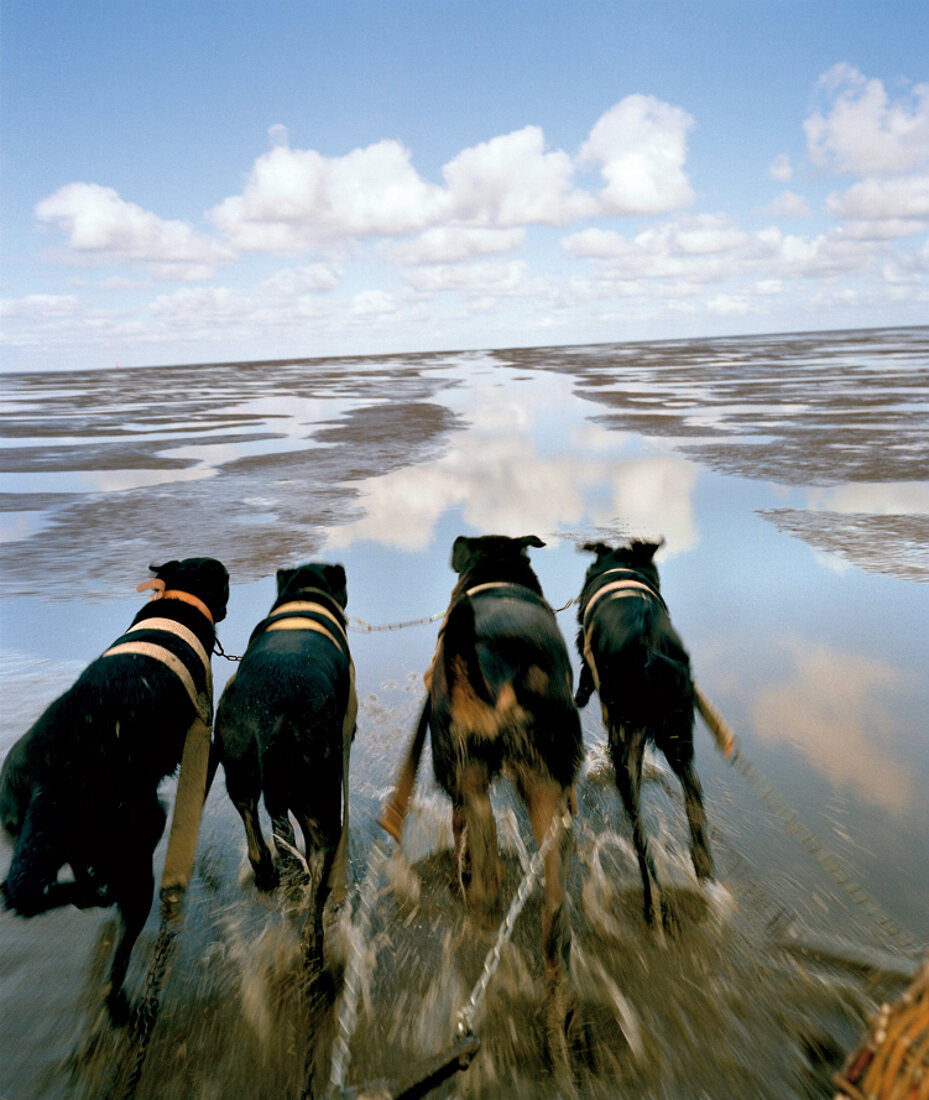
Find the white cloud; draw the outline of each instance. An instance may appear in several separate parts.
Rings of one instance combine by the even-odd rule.
[[[470,228],[458,226],[437,226],[426,231],[414,240],[395,244],[388,253],[395,262],[409,265],[453,263],[475,256],[511,251],[521,246],[525,242],[526,230],[522,227],[502,229],[490,228]]]
[[[497,137],[464,150],[443,167],[453,216],[460,221],[475,225],[515,226],[537,223],[560,224],[596,211],[595,203],[586,194],[570,191],[575,168],[571,159],[564,151],[545,152],[544,134],[538,126],[528,126],[520,130]]]
[[[76,182],[64,186],[36,205],[35,214],[40,221],[57,223],[67,234],[68,247],[76,253],[109,261],[148,262],[157,277],[168,279],[201,279],[213,274],[218,266],[232,259],[234,255],[228,247],[197,233],[186,223],[176,220],[164,220],[135,204],[125,201],[114,189],[90,183]]]
[[[257,159],[242,194],[225,199],[207,215],[241,250],[298,251],[347,238],[378,236],[391,237],[419,231],[437,220],[448,206],[441,189],[422,180],[410,163],[410,152],[397,141],[384,140],[341,157],[327,158],[313,150],[296,150],[280,145]]]
[[[764,208],[764,213],[770,217],[781,218],[808,218],[812,213],[808,202],[804,197],[790,191],[784,191],[773,200],[769,205]]]
[[[834,193],[827,199],[827,210],[838,218],[871,220],[884,218],[921,219],[929,220],[929,173],[922,175],[910,175],[884,179],[866,179],[854,185],[843,193]]]
[[[269,127],[267,132],[269,141],[273,147],[287,146],[289,143],[289,137],[287,127],[280,122]]]
[[[689,205],[694,197],[685,173],[686,133],[694,121],[684,110],[651,97],[635,95],[622,100],[597,120],[576,162],[565,150],[547,150],[543,129],[533,124],[464,149],[442,167],[443,187],[426,181],[413,167],[410,151],[398,142],[387,139],[337,158],[287,146],[286,129],[278,123],[268,131],[274,147],[256,160],[241,194],[228,197],[206,215],[239,250],[296,252],[361,238],[393,238],[420,233],[420,240],[405,246],[396,255],[404,263],[451,262],[476,254],[511,249],[521,242],[514,232],[533,224],[558,225],[601,214],[657,213]],[[599,167],[607,185],[596,195],[574,186],[578,164]]]
[[[790,181],[793,175],[793,168],[789,155],[782,153],[775,157],[769,167],[769,173],[770,177],[779,182],[786,182]]]
[[[393,295],[380,290],[368,290],[356,294],[351,300],[351,311],[357,317],[383,316],[395,312],[397,304]]]
[[[746,277],[762,279],[807,278],[833,279],[862,272],[873,266],[882,254],[873,240],[859,239],[838,231],[811,237],[784,233],[775,226],[749,232],[728,215],[696,215],[658,224],[630,238],[612,231],[592,229],[569,236],[561,242],[566,251],[578,257],[592,259],[594,273],[611,293],[614,281],[624,286],[635,280],[667,280],[702,285]],[[741,310],[742,298],[721,297],[714,302],[715,312]],[[645,286],[639,286],[638,293],[646,293]]]
[[[424,267],[410,270],[404,273],[404,279],[416,290],[423,293],[438,293],[443,291],[458,290],[481,292],[492,292],[496,295],[513,293],[523,285],[528,267],[524,261],[512,261],[504,263],[486,261],[465,265],[441,265]]]
[[[18,319],[39,319],[53,317],[64,317],[75,316],[81,310],[81,299],[76,295],[31,294],[18,299],[0,299],[0,316]]]
[[[707,302],[707,309],[712,313],[727,316],[741,316],[752,312],[752,307],[744,295],[738,294],[717,294]]]
[[[292,297],[304,294],[322,294],[330,292],[338,286],[341,276],[337,268],[325,263],[317,263],[297,268],[289,268],[279,271],[262,282],[258,288],[259,293]]]
[[[843,63],[833,67],[820,79],[819,88],[825,101],[822,109],[813,113],[804,123],[808,153],[812,163],[838,172],[857,174],[891,174],[909,172],[925,167],[929,158],[929,84],[915,85],[908,99],[891,102],[882,82],[876,79],[867,79],[854,67]]]
[[[687,154],[686,135],[695,122],[686,111],[650,96],[630,95],[613,107],[598,120],[580,151],[580,162],[598,165],[607,185],[600,194],[604,211],[620,214],[661,213],[689,206],[695,198],[684,169]]]

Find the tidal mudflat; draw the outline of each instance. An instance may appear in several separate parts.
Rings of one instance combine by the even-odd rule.
[[[656,761],[645,789],[649,827],[680,918],[678,935],[661,940],[641,926],[637,869],[607,763],[598,707],[582,713],[587,749],[572,875],[573,969],[580,1000],[573,1054],[580,1096],[680,1097],[830,1097],[829,1075],[879,999],[901,987],[901,974],[928,940],[929,730],[929,328],[690,341],[3,376],[0,463],[0,754],[129,622],[150,563],[193,554],[217,555],[232,573],[232,599],[219,635],[226,652],[238,655],[273,598],[275,569],[315,558],[345,564],[361,707],[351,772],[351,876],[361,882],[377,831],[375,816],[412,732],[438,623],[368,633],[365,627],[429,619],[444,609],[452,583],[449,550],[457,533],[537,533],[548,545],[532,557],[550,604],[560,608],[578,594],[588,558],[577,547],[593,538],[663,537],[662,588],[702,688],[735,729],[745,758],[758,768],[804,830],[790,832],[744,775],[720,759],[702,726],[695,733],[721,896],[702,897],[691,878],[681,800]],[[310,1033],[319,1031],[295,980],[294,917],[283,903],[257,896],[246,870],[244,837],[219,777],[207,803],[197,868],[139,1097],[295,1095]],[[424,762],[409,829],[376,904],[362,1010],[348,1080],[403,1079],[410,1066],[449,1044],[455,1013],[475,982],[492,938],[469,924],[449,886],[450,811]],[[99,1096],[121,1048],[85,1002],[109,914],[63,911],[25,922],[0,913],[0,1096]],[[543,1066],[537,1017],[542,977],[537,898],[522,916],[477,1026],[484,1047],[469,1071],[437,1095],[546,1097],[560,1093]],[[516,802],[503,784],[495,793],[511,891],[533,842]],[[158,922],[153,910],[129,977],[139,989]],[[857,902],[827,868],[832,863],[861,886]],[[235,666],[214,657],[217,695]],[[333,915],[333,943],[347,940],[346,913]],[[558,616],[573,649],[574,608]]]

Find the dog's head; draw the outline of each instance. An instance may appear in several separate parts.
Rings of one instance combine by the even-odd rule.
[[[278,600],[291,597],[306,589],[317,589],[327,593],[344,609],[347,603],[347,587],[346,574],[342,564],[307,563],[294,568],[280,569],[277,573],[277,584]]]
[[[194,557],[180,560],[172,560],[161,565],[151,565],[150,568],[156,578],[164,582],[165,588],[183,591],[195,596],[205,603],[215,623],[225,619],[229,594],[229,574],[221,562],[215,559],[206,557]]]
[[[664,538],[657,542],[634,540],[624,545],[613,547],[601,542],[584,544],[582,550],[596,555],[596,561],[588,567],[584,583],[585,588],[595,577],[609,569],[618,568],[634,569],[642,574],[655,590],[660,590],[658,571],[653,561],[654,555],[664,544]]]
[[[460,575],[470,571],[482,564],[516,565],[525,567],[529,562],[528,547],[542,547],[546,544],[535,535],[531,535],[514,538],[498,535],[487,535],[476,537],[458,536],[452,547],[451,568]]]

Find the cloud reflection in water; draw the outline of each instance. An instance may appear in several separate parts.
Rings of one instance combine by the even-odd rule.
[[[901,731],[893,720],[906,712],[890,704],[893,695],[907,686],[907,674],[884,661],[793,637],[782,646],[791,656],[794,665],[792,678],[762,688],[754,705],[754,726],[759,737],[768,742],[781,743],[785,740],[837,788],[852,788],[859,798],[896,816],[913,805],[916,792],[911,774],[893,755],[893,747],[905,739],[906,731]]]
[[[469,423],[468,431],[453,434],[447,453],[433,463],[412,466],[357,483],[365,515],[357,521],[329,529],[329,546],[340,549],[362,539],[409,551],[423,550],[431,543],[438,522],[444,513],[460,509],[465,522],[478,531],[517,534],[532,531],[550,535],[577,527],[615,529],[618,535],[665,536],[669,555],[693,548],[699,540],[692,499],[699,467],[686,459],[671,455],[641,453],[631,435],[602,428],[584,419],[590,407],[575,397],[567,380],[556,376],[533,376],[530,403],[518,377],[502,387],[499,367],[491,377],[480,371],[456,392],[454,405]]]

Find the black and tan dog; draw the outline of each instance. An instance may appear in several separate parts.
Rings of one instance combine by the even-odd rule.
[[[256,626],[236,675],[226,686],[217,709],[214,742],[225,772],[227,790],[244,823],[250,860],[259,889],[270,889],[279,881],[272,854],[262,835],[257,806],[262,793],[276,835],[283,843],[278,851],[284,868],[299,870],[294,833],[288,814],[293,814],[303,833],[307,865],[311,873],[311,913],[304,930],[308,961],[321,963],[323,910],[331,889],[344,893],[345,857],[348,835],[348,761],[357,710],[353,668],[346,633],[346,576],[342,565],[313,563],[277,572],[277,597],[267,618]]]
[[[587,571],[578,609],[579,632],[577,641],[583,664],[575,703],[583,708],[594,691],[598,691],[620,794],[633,828],[633,840],[643,882],[645,919],[653,923],[658,886],[640,814],[640,791],[645,743],[649,740],[660,749],[682,784],[691,836],[691,858],[699,881],[712,879],[713,867],[705,831],[705,818],[700,784],[694,766],[693,729],[696,697],[687,652],[672,623],[660,590],[658,572],[652,557],[662,544],[637,540],[616,549],[598,542],[582,547],[597,557]]]
[[[123,925],[109,973],[107,1004],[113,1021],[124,1021],[128,1006],[122,989],[132,949],[150,911],[153,893],[152,854],[164,829],[165,813],[156,793],[160,781],[178,768],[188,730],[195,721],[209,724],[212,714],[212,679],[210,661],[215,639],[214,624],[224,618],[229,594],[229,574],[220,562],[210,558],[191,558],[150,567],[156,576],[139,588],[155,588],[152,598],[134,618],[130,629],[84,671],[73,686],[53,702],[7,755],[0,777],[0,822],[16,843],[3,893],[7,907],[27,918],[70,903],[80,908],[116,905]],[[74,880],[58,881],[59,870],[68,864]]]
[[[527,807],[534,835],[540,846],[555,822],[573,803],[573,789],[583,754],[579,716],[572,700],[572,672],[566,645],[528,558],[527,548],[545,545],[536,535],[514,538],[493,535],[474,538],[458,537],[453,544],[451,565],[458,575],[427,682],[429,691],[424,716],[429,721],[435,777],[452,799],[456,868],[466,883],[469,902],[480,912],[493,911],[499,901],[500,873],[495,825],[489,794],[491,780],[503,771],[512,778]],[[545,863],[545,895],[542,921],[550,1011],[547,1015],[550,1040],[554,1035],[570,940],[563,911],[569,840],[567,832],[550,848]]]

